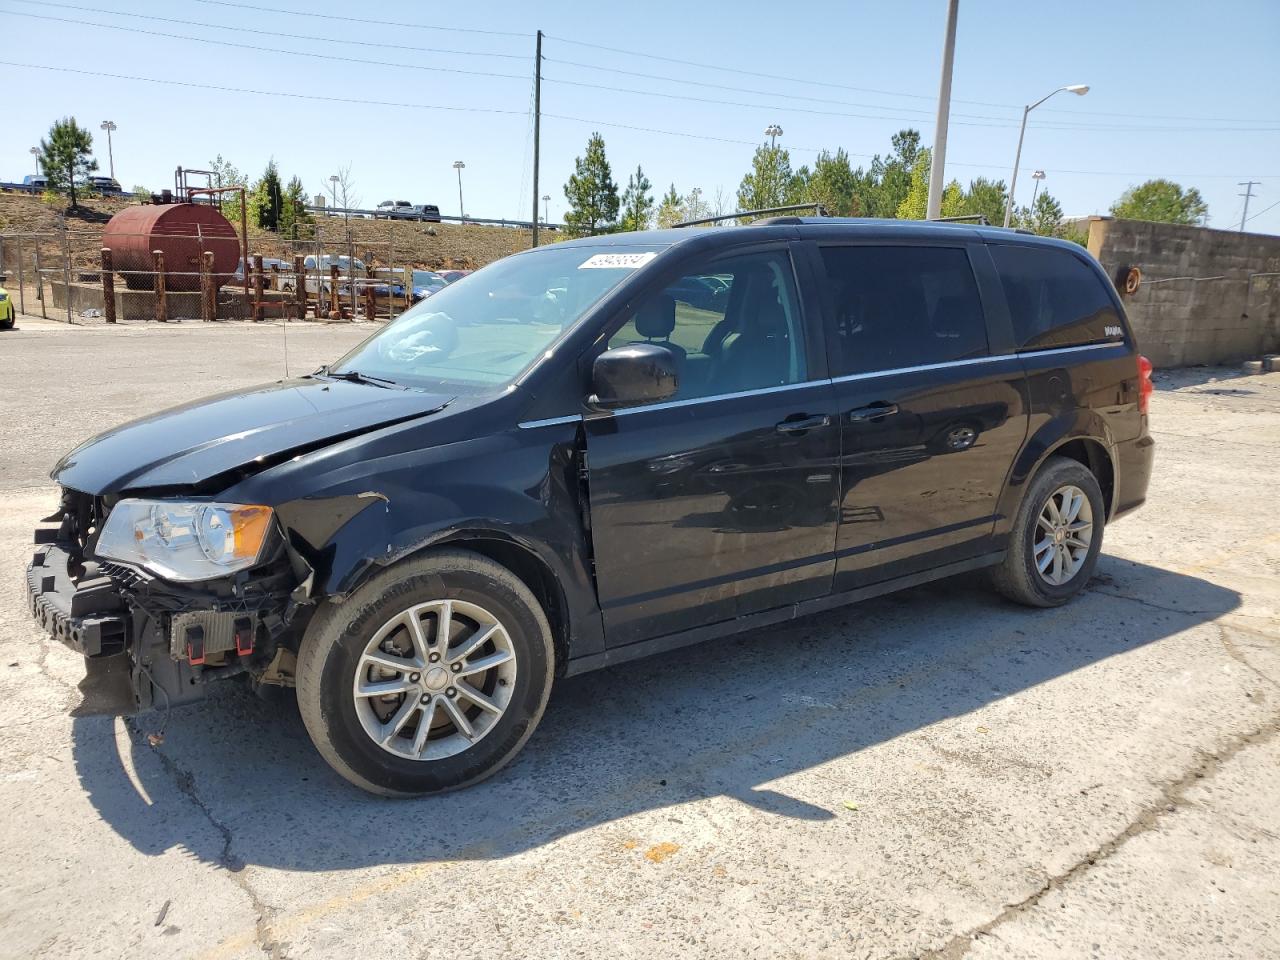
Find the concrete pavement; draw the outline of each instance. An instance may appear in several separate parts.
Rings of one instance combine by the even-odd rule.
[[[1160,381],[1152,410],[1158,462],[1148,507],[1108,530],[1099,575],[1078,602],[1049,612],[1012,607],[971,576],[561,683],[527,751],[494,781],[438,799],[392,802],[361,795],[330,772],[312,749],[291,702],[266,703],[230,685],[193,709],[127,721],[75,715],[82,660],[42,636],[24,611],[21,582],[33,521],[53,508],[48,466],[75,442],[109,425],[196,396],[283,375],[283,328],[242,325],[81,329],[23,323],[0,339],[7,366],[0,472],[0,754],[0,802],[10,813],[0,841],[0,957],[665,957],[1276,957],[1280,948],[1280,531],[1273,506],[1280,469],[1280,374],[1238,379],[1225,370],[1180,372]],[[287,335],[294,372],[337,357],[371,328],[291,325]]]

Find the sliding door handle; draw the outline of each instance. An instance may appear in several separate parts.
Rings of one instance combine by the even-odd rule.
[[[827,415],[815,415],[817,416],[804,417],[796,419],[787,419],[778,423],[776,427],[776,431],[783,434],[798,433],[820,428],[829,425],[831,418]]]
[[[872,404],[852,410],[849,414],[849,421],[854,422],[862,422],[875,420],[895,414],[900,411],[897,403],[877,402]]]

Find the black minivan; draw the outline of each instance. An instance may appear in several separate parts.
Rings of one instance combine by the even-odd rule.
[[[617,234],[553,244],[503,259],[437,293],[315,374],[197,401],[114,429],[74,449],[54,469],[62,505],[40,530],[27,584],[35,618],[87,659],[90,675],[128,675],[136,709],[176,707],[225,677],[295,688],[306,727],[324,758],[354,785],[386,795],[413,795],[464,786],[495,772],[519,751],[544,713],[552,680],[985,566],[998,589],[1021,604],[1063,604],[1089,581],[1107,523],[1143,503],[1154,453],[1146,422],[1151,380],[1109,278],[1081,247],[1011,231],[949,224],[778,217],[745,226]]]

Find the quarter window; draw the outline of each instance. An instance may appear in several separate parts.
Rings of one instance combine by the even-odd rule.
[[[801,319],[790,258],[781,251],[724,258],[678,278],[660,293],[650,296],[609,340],[609,348],[647,342],[667,347],[676,357],[680,385],[675,399],[701,398],[800,382],[806,378]]]
[[[999,273],[1011,316],[1015,337],[1020,349],[1032,350],[1077,346],[1123,338],[1121,323],[1111,298],[1096,272],[1070,253],[1057,249],[998,244],[989,247]]]
[[[820,248],[835,309],[827,328],[834,376],[881,371],[979,357],[988,354],[988,343],[981,301],[967,253],[961,248],[868,246],[834,246]]]

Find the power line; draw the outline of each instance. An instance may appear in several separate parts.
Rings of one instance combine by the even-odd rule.
[[[353,105],[480,113],[514,116],[526,116],[528,111],[447,104],[431,104],[358,98],[352,98],[240,87],[95,71],[55,65],[11,62],[12,67],[65,73],[77,75],[207,90],[225,93],[241,93],[282,98]],[[755,147],[760,145],[755,141],[623,124],[607,120],[557,114],[543,113],[546,118],[697,140]],[[1124,171],[1073,170],[1055,168],[1055,173],[1104,176],[1149,177],[1154,175],[1144,172]],[[1181,173],[1161,172],[1160,176],[1190,179],[1232,179],[1246,174]],[[947,165],[987,169],[991,169],[1004,164],[949,161]],[[824,148],[792,145],[791,150],[809,153],[819,153],[830,148]],[[868,158],[872,155],[846,151],[850,156]],[[1253,174],[1267,178],[1280,178],[1279,174]]]
[[[361,17],[360,22],[364,24],[431,30],[513,37],[528,39],[528,34],[522,33],[471,28],[452,27],[416,22],[405,22],[373,19]],[[352,17],[348,16],[266,7],[254,4],[231,2],[231,0],[195,0],[195,2],[248,10],[258,13],[289,15],[317,19],[337,20],[346,23],[352,22]]]
[[[934,111],[923,108],[913,108],[894,105],[887,106],[787,93],[774,90],[762,90],[669,76],[550,57],[545,57],[546,62],[585,69],[634,77],[748,94],[753,94],[860,108],[883,110],[894,110],[931,116]],[[1076,116],[1134,117],[1146,120],[1159,119],[1185,120],[1220,123],[1258,123],[1258,118],[1238,119],[1166,116],[1151,114],[1127,114],[1090,111],[1086,114],[1071,110],[1052,111]],[[985,120],[997,120],[1011,119],[1016,126],[1016,118],[995,117],[981,114],[968,114],[951,112],[952,117]],[[1128,125],[1113,125],[1108,129],[1125,129]],[[890,94],[880,90],[884,94],[896,96],[916,96],[902,93]],[[794,81],[824,85],[817,81]],[[1061,120],[1058,124],[1069,125],[1071,121]],[[754,76],[771,77],[766,74],[748,74]],[[862,88],[840,87],[844,89],[856,90]],[[986,104],[998,107],[1006,105]],[[956,100],[955,102],[977,102]],[[1018,109],[1010,105],[1008,109]],[[1038,127],[1044,124],[1031,124]]]
[[[771,80],[928,101],[935,101],[934,95],[912,93],[864,87],[805,78],[767,73],[708,63],[690,64],[689,60],[550,35],[546,39],[633,57],[639,57],[658,61]],[[1231,123],[1257,122],[1257,118],[1221,118],[1194,116],[1095,111],[1090,110],[1089,115],[1140,119],[1183,120]],[[1002,103],[954,98],[952,102],[1007,109],[1021,109],[1024,104]],[[622,73],[631,73],[617,68],[575,64],[593,69]],[[1042,111],[1080,115],[1079,111],[1047,108]],[[214,2],[214,0],[198,0],[198,2]]]
[[[88,26],[170,39],[193,41],[212,45],[249,50],[277,55],[281,54],[337,62],[399,68],[473,76],[524,80],[525,76],[491,72],[363,59],[312,52],[296,51],[179,34],[175,34],[110,24],[15,11],[5,10],[5,14],[49,21]]]
[[[1247,223],[1273,209],[1277,206],[1280,206],[1280,199],[1265,208],[1256,212],[1252,215],[1246,218],[1241,222]]]
[[[817,109],[813,108],[728,100],[723,99],[610,86],[558,78],[544,78],[554,83],[610,92],[700,103],[758,109],[765,109],[834,117],[915,123],[916,119]],[[1280,127],[1236,128],[1146,127],[1130,125],[1110,125],[1042,123],[1032,125],[1039,129],[1078,131],[1092,130],[1127,133],[1164,132],[1278,132]],[[955,120],[958,125],[1004,129],[1013,129],[1019,125],[1016,121],[991,123],[966,120]]]
[[[184,26],[226,30],[282,38],[330,43],[345,46],[359,46],[401,50],[413,52],[488,57],[505,59],[528,60],[527,54],[458,50],[357,40],[345,37],[341,38],[302,34],[291,34],[273,30],[257,29],[236,25],[204,22],[165,17],[43,0],[10,0],[10,2],[26,3],[44,8],[50,7],[167,23]]]

